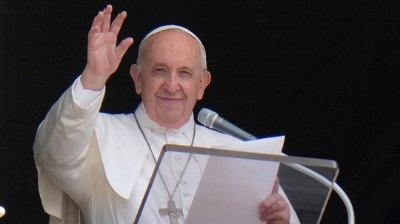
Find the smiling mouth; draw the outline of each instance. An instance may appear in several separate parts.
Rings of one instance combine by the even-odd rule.
[[[183,100],[181,98],[177,98],[165,97],[159,96],[160,99],[164,101],[173,102],[177,102]]]

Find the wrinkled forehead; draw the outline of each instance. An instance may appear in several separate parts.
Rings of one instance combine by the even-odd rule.
[[[142,45],[145,41],[146,40],[150,37],[154,35],[163,31],[169,30],[176,29],[180,30],[188,34],[194,38],[199,44],[203,51],[205,51],[205,49],[201,41],[200,40],[194,33],[187,29],[181,26],[175,25],[166,25],[159,27],[153,30],[145,36],[140,45]]]

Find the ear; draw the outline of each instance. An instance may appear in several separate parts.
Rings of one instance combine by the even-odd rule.
[[[139,71],[139,68],[137,64],[133,64],[130,69],[130,74],[133,80],[135,85],[135,89],[137,94],[140,95],[141,91],[141,75]]]
[[[202,99],[206,88],[210,83],[211,81],[211,73],[209,71],[205,71],[207,72],[204,72],[200,80],[199,87],[199,89],[197,99],[200,100]]]

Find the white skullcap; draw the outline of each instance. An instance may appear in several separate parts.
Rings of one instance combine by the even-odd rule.
[[[187,29],[181,26],[175,25],[166,25],[159,27],[153,30],[145,36],[142,42],[148,38],[149,37],[162,31],[168,30],[171,29],[178,29],[185,32],[186,33],[190,35],[198,41],[202,49],[205,51],[205,49],[201,41],[200,40],[194,33]]]

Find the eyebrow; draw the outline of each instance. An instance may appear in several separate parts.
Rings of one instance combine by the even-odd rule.
[[[194,69],[190,67],[186,66],[184,66],[177,69],[180,70],[187,70],[191,72],[194,72]],[[163,67],[169,67],[167,64],[163,63],[156,63],[152,66],[153,68],[156,67],[160,66]]]
[[[155,65],[154,63],[152,67],[162,66],[163,67],[168,67],[167,64],[163,63],[155,63]]]
[[[194,73],[194,72],[193,68],[191,68],[189,67],[185,66],[181,68],[180,69],[189,71],[190,73]]]

